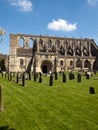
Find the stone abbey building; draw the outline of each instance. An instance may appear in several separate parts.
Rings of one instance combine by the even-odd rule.
[[[19,34],[10,34],[10,47],[9,66],[9,72],[35,72],[33,71],[45,73],[53,72],[57,72],[69,70],[91,70],[98,69],[98,60],[97,62],[98,56],[98,48],[93,39],[84,39],[68,38],[62,37],[44,36],[40,35],[40,36],[35,35]]]

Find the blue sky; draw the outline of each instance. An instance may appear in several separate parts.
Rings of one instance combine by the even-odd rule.
[[[1,37],[4,39],[0,45],[0,53],[7,54],[9,54],[9,50],[10,34],[13,33],[33,34],[34,35],[46,35],[59,36],[64,37],[64,36],[68,37],[83,38],[93,38],[96,42],[97,46],[98,44],[98,0],[0,0],[0,28],[4,29],[7,33],[7,35]]]

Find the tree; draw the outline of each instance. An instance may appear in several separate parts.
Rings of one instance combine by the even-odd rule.
[[[3,40],[1,36],[3,35],[7,35],[6,34],[5,30],[0,27],[0,44]]]

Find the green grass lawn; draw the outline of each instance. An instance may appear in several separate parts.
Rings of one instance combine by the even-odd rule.
[[[98,130],[98,74],[97,74],[89,80],[85,79],[85,78],[82,74],[82,83],[78,83],[77,80],[76,75],[74,80],[68,80],[68,74],[67,77],[67,82],[65,83],[62,82],[62,75],[61,77],[60,75],[58,80],[54,80],[54,84],[53,86],[49,86],[49,77],[44,76],[43,79],[43,83],[38,83],[38,79],[35,83],[33,80],[33,77],[31,81],[26,81],[25,87],[21,86],[21,81],[18,85],[12,81],[7,81],[9,80],[0,77],[0,84],[2,87],[2,97],[3,103],[2,103],[5,108],[1,113],[0,111],[0,130]],[[91,94],[89,94],[89,87],[92,87],[90,86],[94,86],[96,94],[95,95]]]

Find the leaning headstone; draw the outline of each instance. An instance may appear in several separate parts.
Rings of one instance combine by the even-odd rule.
[[[94,87],[90,87],[90,94],[95,94],[95,90]]]
[[[23,72],[22,79],[22,86],[25,86],[25,74]]]
[[[49,84],[51,87],[53,84],[53,77],[54,76],[50,75],[50,79]]]
[[[64,72],[63,75],[63,82],[66,82],[66,76]]]
[[[58,75],[56,71],[55,73],[55,80],[59,79],[58,78]]]
[[[81,82],[81,75],[80,72],[77,76],[77,82]]]

